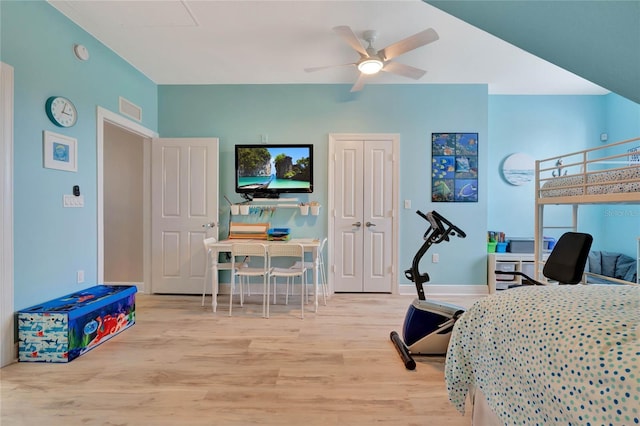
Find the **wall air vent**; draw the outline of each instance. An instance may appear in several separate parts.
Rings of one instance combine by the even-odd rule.
[[[142,121],[142,109],[128,100],[122,97],[119,97],[119,111],[120,113],[137,121],[140,122]]]

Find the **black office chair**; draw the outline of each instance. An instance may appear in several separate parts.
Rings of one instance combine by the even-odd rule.
[[[591,246],[594,238],[589,234],[585,233],[567,232],[561,236],[555,245],[544,266],[542,275],[551,280],[557,281],[561,284],[578,284],[582,279]],[[495,271],[496,274],[509,275],[516,275],[525,278],[522,285],[546,285],[538,281],[519,271]]]

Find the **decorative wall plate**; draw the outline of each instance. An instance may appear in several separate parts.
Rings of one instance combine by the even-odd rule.
[[[518,186],[523,185],[533,180],[535,167],[535,162],[533,158],[526,154],[522,153],[514,153],[506,158],[503,164],[502,170],[503,176],[508,183]]]

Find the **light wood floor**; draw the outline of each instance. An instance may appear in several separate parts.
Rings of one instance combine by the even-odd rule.
[[[136,325],[68,364],[15,363],[0,370],[1,400],[0,424],[4,426],[23,425],[317,425],[471,425],[470,415],[462,416],[448,402],[443,375],[444,357],[418,358],[416,371],[406,371],[388,337],[391,330],[399,331],[412,296],[337,294],[315,314],[309,309],[301,320],[295,299],[286,307],[281,303],[273,308],[270,320],[261,318],[261,296],[250,296],[244,308],[234,307],[234,316],[228,318],[224,296],[218,297],[222,305],[217,315],[212,313],[209,305],[201,308],[199,296],[154,296],[137,294]],[[465,306],[472,301],[450,300]]]

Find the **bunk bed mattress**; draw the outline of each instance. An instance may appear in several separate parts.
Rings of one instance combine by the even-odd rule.
[[[611,193],[619,193],[640,192],[640,166],[634,166],[629,168],[604,171],[587,175],[587,195],[597,195]],[[584,185],[584,179],[583,175],[573,175],[554,178],[545,182],[540,191],[540,197],[555,197],[584,195],[584,191],[582,185]]]
[[[527,287],[503,292],[478,301],[456,321],[446,359],[445,376],[450,401],[464,414],[466,394],[471,390],[482,391],[490,408],[504,424],[638,424],[640,420],[639,400],[640,386],[640,286],[577,285],[564,286]]]

